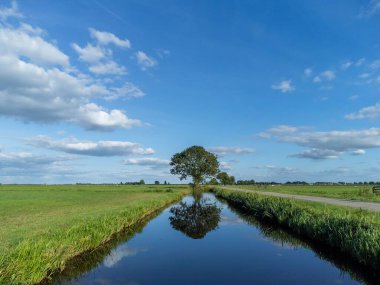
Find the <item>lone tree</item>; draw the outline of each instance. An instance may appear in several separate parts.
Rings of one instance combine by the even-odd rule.
[[[179,153],[174,154],[171,159],[170,165],[172,166],[170,173],[176,175],[180,175],[180,180],[186,179],[187,177],[191,177],[193,181],[193,185],[195,193],[199,188],[199,184],[205,181],[205,179],[213,177],[219,172],[219,163],[216,155],[207,151],[201,146],[192,146]]]

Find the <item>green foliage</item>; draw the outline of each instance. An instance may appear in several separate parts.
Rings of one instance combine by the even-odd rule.
[[[216,178],[213,177],[207,184],[210,185],[219,185],[219,183]]]
[[[218,173],[216,178],[219,180],[222,185],[233,185],[235,182],[235,178],[234,176],[230,176],[225,172],[221,172],[219,173]]]
[[[219,163],[215,154],[206,151],[203,147],[199,146],[192,146],[179,153],[174,154],[171,159],[170,165],[172,166],[172,169],[170,170],[171,174],[180,175],[181,180],[191,177],[195,186],[196,186],[205,181],[205,179],[210,178],[214,176],[218,173],[219,169]]]
[[[1,185],[0,193],[0,284],[35,284],[56,271],[62,271],[65,267],[66,261],[86,251],[91,251],[109,240],[113,234],[133,225],[147,215],[160,209],[170,203],[179,200],[184,194],[189,192],[188,186],[153,186],[139,185],[135,186],[121,185]]]
[[[323,243],[351,256],[353,260],[371,268],[376,269],[380,267],[380,214],[367,211],[350,209],[342,207],[332,206],[316,203],[310,203],[275,197],[262,196],[254,193],[249,193],[220,190],[214,190],[217,196],[225,199],[239,208],[261,220],[274,223],[285,227],[299,235],[304,236],[314,241]]]

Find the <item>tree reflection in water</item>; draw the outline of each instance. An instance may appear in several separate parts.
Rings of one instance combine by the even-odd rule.
[[[189,237],[195,239],[201,239],[205,237],[207,233],[217,228],[218,224],[220,220],[220,215],[221,209],[217,207],[215,203],[209,202],[207,198],[203,198],[199,196],[195,196],[193,204],[188,204],[185,202],[180,202],[178,206],[175,206],[170,209],[170,213],[173,215],[169,218],[170,223],[173,228],[182,232]]]

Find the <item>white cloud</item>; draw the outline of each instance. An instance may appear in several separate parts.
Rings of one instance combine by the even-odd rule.
[[[351,120],[368,119],[376,119],[380,117],[380,103],[378,103],[372,106],[365,107],[356,112],[352,113],[349,114],[345,116],[345,119]]]
[[[155,168],[160,167],[168,167],[170,162],[171,161],[163,159],[151,157],[148,158],[146,157],[143,158],[133,158],[127,159],[123,162],[127,165],[130,165],[147,166]]]
[[[360,79],[365,79],[369,78],[371,74],[369,73],[363,73],[358,76]]]
[[[133,84],[128,82],[129,83],[125,83],[122,87],[117,88],[113,88],[111,93],[107,96],[104,98],[107,100],[113,100],[121,98],[127,99],[132,98],[137,98],[145,96],[145,93],[139,88]]]
[[[112,130],[119,127],[125,128],[129,128],[133,126],[137,126],[141,125],[141,121],[136,119],[131,119],[127,117],[123,111],[115,109],[109,111],[99,106],[94,103],[89,103],[79,108],[79,114],[77,119],[73,120],[87,129],[92,130],[103,130],[105,131]]]
[[[131,44],[129,40],[127,39],[123,40],[119,38],[112,33],[109,32],[99,31],[93,28],[90,28],[89,30],[92,37],[101,45],[106,45],[113,44],[120,47],[127,48],[131,48]]]
[[[156,64],[157,66],[157,61],[150,57],[145,53],[141,51],[137,51],[135,54],[136,59],[142,70],[146,70],[147,69],[155,66]]]
[[[79,59],[86,62],[96,62],[100,60],[105,58],[107,55],[112,54],[112,52],[101,47],[92,45],[93,44],[88,44],[84,47],[82,48],[78,45],[75,43],[73,43],[72,46],[75,51],[79,54]]]
[[[352,151],[352,154],[355,155],[363,155],[367,152],[366,151],[362,149],[359,149]]]
[[[291,92],[295,90],[295,88],[292,84],[291,80],[284,80],[279,83],[275,84],[272,85],[272,89],[279,90],[284,93]]]
[[[334,80],[336,76],[334,71],[330,70],[327,70],[325,71],[320,74],[321,76],[322,77],[329,81]]]
[[[74,123],[92,130],[111,130],[117,128],[126,128],[142,124],[139,120],[128,118],[123,110],[114,109],[109,110],[90,101],[92,97],[101,95],[107,97],[141,97],[137,89],[131,91],[131,85],[125,85],[130,88],[128,93],[125,86],[118,87],[99,84],[97,79],[91,77],[78,72],[69,62],[69,57],[56,46],[44,39],[42,30],[23,23],[16,27],[8,23],[4,25],[0,24],[0,115],[17,118],[27,122],[42,122],[46,123],[61,122]],[[126,70],[117,65],[94,68],[98,73],[107,70],[116,73],[122,73]],[[85,57],[88,61],[91,57],[86,53]],[[92,54],[93,60],[98,56]]]
[[[374,61],[370,63],[369,67],[373,70],[380,68],[380,59],[376,60],[374,60]]]
[[[313,72],[311,68],[307,68],[304,70],[304,74],[306,77],[310,77],[311,76]]]
[[[0,7],[0,20],[4,21],[5,20],[8,18],[14,17],[15,18],[23,18],[23,15],[19,12],[17,3],[16,1],[12,1],[11,3],[11,7]]]
[[[296,154],[292,154],[293,157],[319,159],[334,158],[349,151],[362,150],[380,147],[380,128],[373,128],[361,130],[337,131],[320,132],[289,126],[278,126],[270,129],[258,135],[264,138],[275,138],[278,142],[294,144],[308,149],[304,151]]]
[[[355,65],[358,66],[360,66],[364,64],[365,60],[365,58],[360,58],[360,59],[356,61]]]
[[[361,18],[366,17],[370,17],[380,12],[380,1],[378,0],[371,0],[368,5],[364,8],[362,10],[359,14],[360,19]]]
[[[336,75],[334,71],[330,70],[326,70],[322,72],[319,75],[314,77],[313,80],[314,83],[318,83],[324,81],[331,81],[335,79],[336,77]]]
[[[12,56],[17,57],[21,55],[27,58],[31,63],[47,65],[58,65],[68,67],[69,65],[69,57],[52,44],[46,41],[38,35],[36,35],[34,30],[28,30],[24,28],[27,26],[21,26],[16,28],[0,25],[0,54],[3,56]]]
[[[37,147],[49,149],[57,151],[61,151],[66,153],[82,155],[93,156],[119,156],[135,154],[142,155],[150,155],[154,153],[154,150],[151,148],[143,148],[137,143],[125,141],[82,141],[75,138],[66,139],[62,140],[54,140],[48,137],[44,136],[38,136],[34,138],[26,139],[26,142],[30,145]]]
[[[53,164],[58,161],[66,160],[66,158],[60,157],[50,157],[43,155],[34,154],[29,152],[13,152],[5,153],[0,150],[0,166],[3,168],[22,168]]]
[[[354,101],[358,99],[360,97],[357,95],[353,95],[349,97],[349,100]]]
[[[308,149],[299,153],[289,155],[291,156],[289,157],[303,158],[314,159],[318,160],[319,159],[336,159],[342,153],[334,150],[324,149],[311,148],[313,149]]]
[[[344,63],[341,65],[341,68],[342,70],[346,70],[354,64],[354,62],[350,61],[348,61]]]
[[[93,65],[90,66],[89,69],[92,73],[99,74],[99,75],[106,74],[110,74],[123,75],[127,73],[127,72],[126,68],[111,60],[109,61],[104,63],[100,63]]]
[[[221,161],[220,164],[220,170],[225,171],[230,171],[232,169],[231,165],[227,162],[225,161]]]
[[[207,147],[207,150],[216,154],[220,156],[224,156],[230,154],[250,154],[255,152],[256,151],[252,148],[231,147],[220,146],[216,147]]]

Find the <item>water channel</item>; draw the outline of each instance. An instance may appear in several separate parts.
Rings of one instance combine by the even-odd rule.
[[[134,285],[157,284],[354,284],[380,284],[378,279],[364,269],[350,263],[349,258],[335,254],[332,250],[318,246],[294,236],[280,229],[262,224],[228,206],[226,202],[218,200],[211,194],[204,194],[202,199],[196,203],[191,196],[185,197],[180,204],[172,205],[156,216],[136,227],[134,232],[119,235],[110,243],[94,252],[86,254],[73,262],[64,273],[54,278],[53,284],[67,285],[86,284],[119,284]]]

